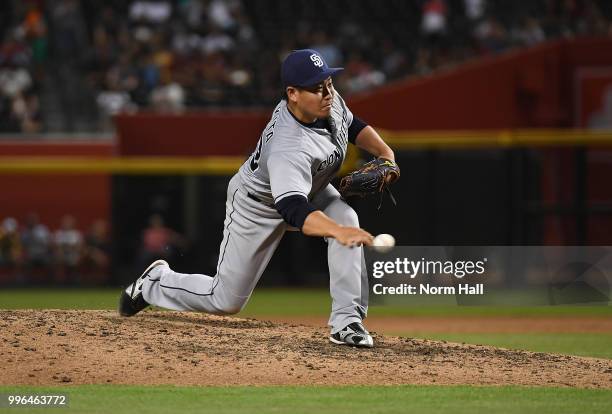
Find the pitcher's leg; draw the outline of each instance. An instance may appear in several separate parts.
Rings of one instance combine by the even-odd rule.
[[[221,243],[216,276],[212,277],[202,274],[183,274],[172,271],[168,266],[159,266],[153,270],[143,284],[143,297],[148,303],[170,309],[202,311],[217,314],[237,313],[244,307],[282,237],[285,230],[284,222],[275,214],[267,214],[257,202],[247,197],[235,183],[230,183],[224,229],[224,236]]]
[[[150,272],[148,279],[143,283],[143,297],[149,304],[173,310],[190,311],[202,311],[214,314],[230,314],[239,312],[246,301],[242,298],[236,298],[228,297],[228,291],[218,286],[219,282],[218,277],[212,277],[202,274],[183,274],[173,271],[167,266],[159,266]]]
[[[352,322],[360,322],[367,316],[368,296],[368,287],[367,272],[362,247],[351,247],[344,246],[336,240],[331,238],[327,240],[328,246],[328,263],[330,274],[330,291],[332,299],[332,309],[329,324],[332,328],[332,334],[339,331]],[[359,227],[359,222],[356,212],[338,197],[324,209],[324,213],[338,223],[346,226]]]

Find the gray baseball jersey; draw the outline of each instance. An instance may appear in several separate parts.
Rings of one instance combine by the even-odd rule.
[[[218,314],[236,313],[245,306],[288,226],[272,204],[292,195],[301,194],[309,198],[312,204],[338,223],[347,226],[358,227],[359,223],[356,212],[342,200],[337,190],[329,183],[342,164],[346,153],[349,127],[354,117],[340,96],[336,93],[329,119],[329,130],[302,124],[290,113],[284,100],[277,105],[269,122],[261,135],[255,151],[229,183],[226,204],[226,217],[215,277],[199,274],[183,274],[175,272],[166,266],[157,266],[143,283],[143,297],[150,304],[176,310],[192,310]],[[348,248],[334,239],[327,239],[332,307],[329,322],[333,334],[353,322],[361,322],[367,313],[368,293],[367,275],[362,247]]]
[[[341,166],[346,154],[348,139],[348,129],[353,119],[353,115],[340,95],[336,93],[332,105],[329,121],[330,131],[325,128],[312,128],[297,121],[287,108],[287,103],[284,99],[276,106],[271,119],[262,133],[256,150],[240,169],[239,174],[246,188],[250,193],[266,203],[273,204],[288,196],[301,194],[311,200],[316,193],[327,186]]]

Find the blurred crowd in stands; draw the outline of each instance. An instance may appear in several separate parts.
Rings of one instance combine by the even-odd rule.
[[[60,285],[97,284],[107,281],[110,262],[110,245],[107,223],[103,220],[95,220],[85,235],[76,226],[76,220],[70,214],[62,217],[60,225],[55,231],[51,231],[46,225],[40,222],[36,213],[30,213],[21,227],[16,218],[8,217],[0,222],[0,283],[9,284],[47,284],[51,283]]]
[[[0,48],[0,132],[18,131],[29,133],[39,132],[41,128],[40,105],[39,101],[41,76],[44,76],[44,64],[47,59],[47,28],[41,8],[33,4],[18,11],[13,6],[6,10],[8,4],[3,4],[0,8],[5,9],[0,14],[1,43]]]
[[[337,87],[345,94],[360,92],[409,75],[423,75],[442,67],[448,67],[473,57],[498,53],[514,47],[529,47],[549,39],[586,35],[612,35],[612,2],[605,0],[537,0],[526,2],[513,2],[502,0],[291,0],[107,0],[7,0],[0,5],[0,130],[31,132],[43,130],[73,131],[110,129],[109,117],[119,112],[146,109],[179,113],[186,108],[273,105],[279,97],[279,61],[292,49],[308,47],[317,49],[331,65],[343,65],[346,69],[337,81]]]
[[[148,227],[143,230],[141,237],[141,243],[137,265],[138,269],[146,268],[151,263],[155,260],[162,259],[168,261],[174,261],[181,251],[185,251],[188,247],[188,241],[180,234],[166,225],[163,218],[160,214],[154,214],[149,217]]]
[[[53,231],[46,225],[41,223],[37,214],[30,212],[22,225],[13,217],[4,218],[0,223],[0,285],[22,285],[27,284],[76,286],[77,285],[99,285],[109,282],[112,259],[111,241],[107,222],[101,219],[95,220],[85,233],[80,230],[74,217],[68,214],[62,217],[59,227]],[[164,224],[163,218],[157,213],[149,218],[148,226],[143,230],[137,257],[133,259],[135,268],[140,269],[157,259],[174,260],[178,251],[186,248],[188,244],[184,237]]]

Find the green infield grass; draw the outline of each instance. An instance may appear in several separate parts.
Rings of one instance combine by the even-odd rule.
[[[570,306],[462,306],[449,304],[431,303],[420,301],[413,306],[383,305],[371,304],[370,315],[381,316],[495,316],[612,316],[612,306],[586,306],[582,305]],[[115,309],[121,289],[27,289],[0,289],[0,309]],[[314,289],[258,288],[254,293],[250,301],[240,316],[252,317],[277,316],[327,316],[329,311],[331,302],[327,289]]]
[[[184,414],[193,413],[259,413],[323,413],[417,413],[421,414],[436,413],[520,413],[555,414],[585,412],[590,414],[609,413],[612,405],[612,390],[530,387],[414,386],[338,386],[322,387],[318,386],[238,387],[206,387],[134,386],[89,385],[85,386],[51,387],[0,387],[0,394],[68,394],[69,407],[43,410],[39,408],[0,409],[3,412],[35,413],[46,412],[66,413],[70,412],[128,414],[143,412],[150,414],[171,412]]]
[[[385,334],[417,338],[423,338],[453,342],[485,345],[538,352],[555,353],[591,357],[612,359],[612,333],[542,333],[538,332],[522,333],[456,333],[398,332],[390,331]]]

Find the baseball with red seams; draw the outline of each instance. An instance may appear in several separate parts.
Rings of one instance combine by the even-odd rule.
[[[373,246],[375,250],[381,253],[385,253],[391,250],[395,245],[395,239],[392,235],[388,234],[379,234],[374,238],[372,246]]]

